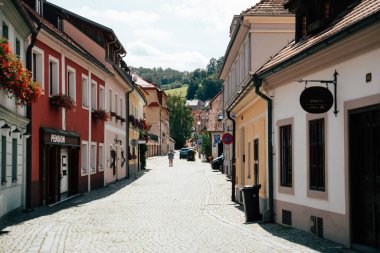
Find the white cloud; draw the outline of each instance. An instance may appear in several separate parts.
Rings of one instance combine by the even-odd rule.
[[[232,20],[233,15],[239,14],[244,10],[250,7],[255,4],[259,0],[237,0],[233,1],[229,0],[181,0],[180,3],[169,3],[163,4],[162,9],[175,14],[178,16],[183,17],[190,19],[202,21],[208,28],[216,29],[220,31],[225,30]]]
[[[167,68],[171,68],[179,70],[184,71],[184,70],[191,71],[202,66],[206,67],[209,60],[204,56],[198,52],[192,51],[187,51],[174,53],[164,52],[153,46],[142,42],[135,42],[129,44],[127,48],[128,53],[125,59],[128,64],[135,67],[139,67],[141,66],[150,68],[157,67]]]
[[[162,41],[167,40],[171,38],[171,34],[163,30],[155,29],[140,29],[134,31],[135,38],[136,38],[139,40],[148,41],[146,42],[153,41]]]
[[[119,24],[127,25],[131,27],[138,27],[147,26],[156,22],[160,20],[160,16],[156,13],[152,12],[138,11],[131,11],[131,12],[115,10],[113,9],[99,10],[86,6],[84,6],[78,9],[73,9],[73,12],[85,17],[96,22],[112,27],[115,22]]]

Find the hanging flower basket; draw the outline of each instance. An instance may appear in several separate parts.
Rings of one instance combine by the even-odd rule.
[[[69,96],[61,94],[57,94],[50,97],[49,100],[50,105],[56,108],[56,109],[60,109],[64,108],[68,110],[72,110],[75,106],[75,103]]]
[[[108,113],[104,110],[101,109],[97,110],[93,110],[92,113],[92,118],[95,120],[99,120],[97,119],[104,121],[108,121],[109,117]]]
[[[42,93],[40,85],[32,81],[31,75],[29,71],[25,69],[21,61],[17,57],[11,50],[8,42],[4,39],[0,39],[0,89],[4,90],[10,98],[14,98],[17,100],[16,104],[24,106],[29,105],[36,102]]]

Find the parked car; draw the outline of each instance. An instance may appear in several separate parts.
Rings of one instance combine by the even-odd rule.
[[[194,149],[189,149],[187,152],[187,161],[195,161],[195,153]]]
[[[222,153],[222,155],[216,158],[211,161],[211,165],[212,169],[216,170],[220,170],[220,169],[223,164],[224,159],[224,155]]]
[[[179,152],[179,158],[182,159],[182,158],[187,159],[189,149],[190,150],[194,150],[193,148],[189,147],[185,148],[182,148]]]

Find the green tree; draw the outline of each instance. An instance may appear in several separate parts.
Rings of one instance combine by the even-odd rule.
[[[188,87],[186,98],[186,99],[190,100],[194,99],[197,91],[199,87],[197,83],[193,82],[191,82]]]
[[[199,99],[204,101],[210,99],[211,99],[220,91],[222,86],[222,82],[212,77],[207,77],[207,78],[203,80],[201,85],[197,91],[196,96]]]
[[[183,147],[188,139],[191,137],[191,128],[193,125],[193,119],[190,108],[186,104],[186,100],[177,95],[171,95],[173,96],[168,96],[167,101],[167,106],[170,113],[170,136],[176,141],[175,148],[177,149]]]
[[[212,147],[210,135],[208,132],[202,134],[202,151],[204,155],[206,158],[212,155]]]

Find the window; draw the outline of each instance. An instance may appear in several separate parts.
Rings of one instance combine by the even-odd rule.
[[[74,101],[76,101],[76,80],[75,76],[76,76],[74,68],[68,67],[67,74],[67,95]]]
[[[252,157],[251,152],[252,152],[251,147],[251,142],[248,142],[248,173],[247,178],[251,178],[251,165],[252,167],[251,162]]]
[[[292,187],[292,126],[290,125],[284,125],[279,128],[280,141],[279,144],[279,154],[280,164],[279,162],[280,170],[280,185],[286,187]]]
[[[51,96],[59,93],[59,71],[58,60],[55,59],[51,57],[49,57],[49,95]]]
[[[32,59],[32,72],[33,80],[41,85],[42,90],[44,90],[45,89],[44,84],[44,77],[43,73],[44,67],[43,55],[43,51],[35,47],[33,48]]]
[[[42,16],[43,12],[42,14],[43,10],[42,6],[43,4],[41,0],[36,0],[36,9],[37,13],[41,15]]]
[[[112,112],[113,112],[112,108],[113,110],[112,105],[112,91],[113,90],[109,89],[109,111]]]
[[[91,168],[91,174],[95,174],[96,172],[96,162],[97,158],[96,147],[96,143],[91,143],[91,148],[90,152],[91,156],[90,155],[91,162],[90,160],[91,166],[90,164]]]
[[[12,141],[12,182],[18,181],[17,180],[17,168],[18,166],[17,161],[18,157],[17,146],[17,138],[13,138]]]
[[[6,149],[7,143],[6,136],[1,136],[1,182],[2,184],[7,182],[6,179],[6,167],[7,163],[6,161],[7,153]]]
[[[124,99],[120,98],[120,116],[123,117],[123,100]]]
[[[104,88],[105,87],[101,86],[99,88],[99,109],[104,110],[105,110],[105,105],[104,101],[105,99]]]
[[[2,27],[3,34],[2,32],[3,39],[4,38],[8,40],[9,38],[9,29],[7,23],[6,24],[3,20]]]
[[[16,54],[19,59],[21,58],[21,44],[19,39],[17,37],[15,43],[15,48]]]
[[[88,95],[89,95],[88,92],[89,94],[88,87],[88,78],[86,76],[82,76],[82,106],[86,108],[90,107],[89,106]]]
[[[115,111],[116,115],[119,115],[118,108],[118,96],[119,95],[115,94]]]
[[[82,175],[86,175],[88,172],[88,143],[83,141],[82,143],[81,152],[81,169]]]
[[[99,171],[103,171],[104,169],[104,146],[103,144],[99,144]]]
[[[309,124],[309,186],[310,190],[321,191],[325,191],[325,132],[324,121],[325,123],[324,117],[320,119],[310,120],[308,124]]]
[[[97,83],[94,81],[92,81],[91,84],[91,105],[92,109],[96,110],[97,108]]]

